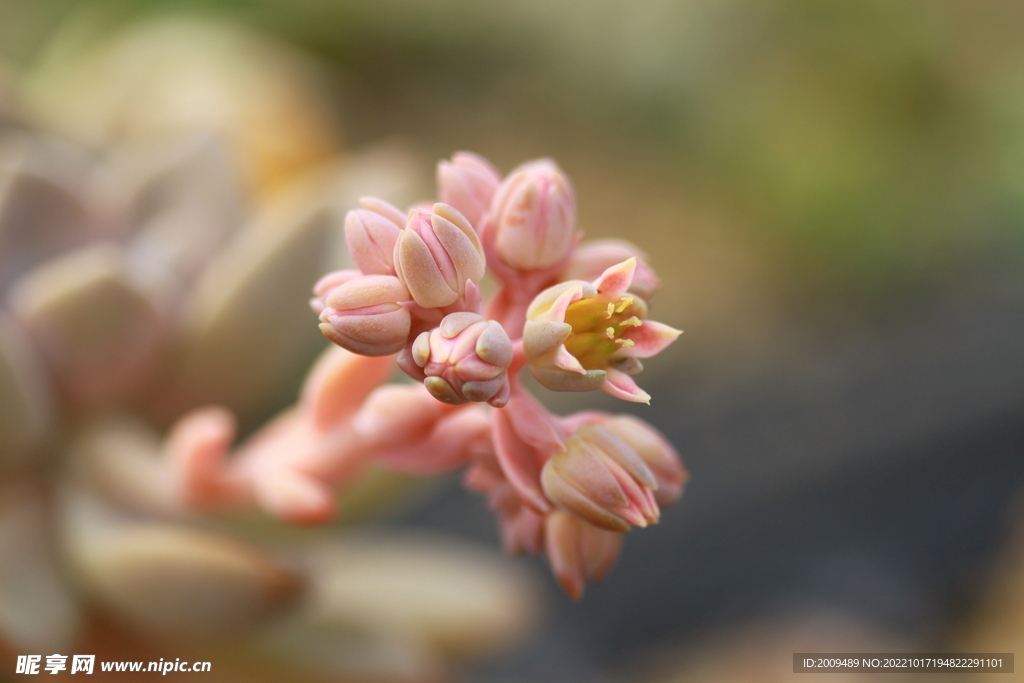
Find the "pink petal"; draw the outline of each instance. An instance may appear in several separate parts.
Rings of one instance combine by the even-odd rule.
[[[408,289],[415,302],[426,308],[433,308],[450,305],[458,299],[459,294],[450,287],[447,280],[429,247],[422,237],[410,228],[403,230],[396,244],[394,262],[399,276]],[[451,278],[455,275],[453,266],[447,263]]]
[[[617,462],[606,462],[607,466],[628,500],[628,507],[632,510],[639,512],[645,523],[643,525],[657,523],[660,516],[660,512],[649,488],[641,484],[636,480]]]
[[[526,508],[521,508],[513,517],[500,517],[500,526],[503,544],[506,553],[513,556],[525,554],[532,555],[539,553],[543,545],[544,531],[543,527],[544,521],[543,517]]]
[[[559,472],[555,468],[550,460],[542,471],[541,477],[543,490],[549,500],[559,507],[570,512],[576,517],[598,527],[614,531],[623,532],[629,531],[631,524],[637,526],[646,525],[643,515],[627,506],[610,507],[600,504],[585,494]]]
[[[555,455],[548,466],[554,468],[556,474],[568,482],[579,492],[598,505],[609,509],[628,505],[629,501],[611,467],[589,447],[574,447],[569,451]],[[548,496],[558,505],[559,499],[547,489]],[[542,485],[546,481],[542,474]]]
[[[616,299],[625,294],[632,282],[637,262],[636,257],[631,257],[623,262],[610,267],[603,272],[593,283],[599,294],[610,299]]]
[[[470,465],[463,475],[462,482],[466,489],[481,494],[487,494],[493,489],[498,486],[506,483],[504,475],[500,473],[500,469],[496,472],[491,471],[486,465],[481,465],[482,459],[478,458]],[[513,493],[511,494],[516,500],[516,504],[518,504],[518,496]]]
[[[634,342],[634,345],[625,350],[625,355],[638,358],[650,358],[658,354],[678,338],[682,331],[673,328],[665,324],[653,321],[644,321],[642,325],[630,328],[621,337]]]
[[[561,418],[559,420],[564,433],[570,434],[574,432],[581,426],[585,424],[593,424],[604,425],[613,415],[600,411],[581,411]]]
[[[608,368],[605,382],[600,388],[613,396],[621,399],[633,402],[644,403],[650,404],[650,395],[639,388],[630,376],[613,368]]]
[[[548,310],[536,316],[535,320],[547,321],[564,322],[566,311],[569,305],[581,299],[583,295],[583,287],[578,285],[569,288],[557,297],[555,301]]]
[[[400,227],[405,224],[406,216],[401,210],[389,203],[381,199],[374,197],[368,196],[360,198],[360,204],[362,208],[383,216]]]
[[[345,218],[344,229],[347,245],[353,260],[362,272],[369,274],[390,274],[394,272],[392,263],[394,246],[404,221],[396,223],[388,218],[370,210],[361,209],[349,211]]]
[[[551,363],[555,368],[586,375],[586,369],[582,366],[577,358],[571,355],[564,345],[560,345],[551,359]]]
[[[463,296],[466,310],[479,314],[482,309],[482,295],[479,286],[469,278],[465,283],[465,293]]]
[[[502,384],[501,388],[497,394],[487,401],[488,404],[496,408],[504,408],[509,400],[511,392],[511,386],[510,382],[506,381]]]
[[[325,430],[341,422],[356,412],[368,394],[387,379],[392,371],[391,356],[368,357],[360,356],[340,348],[331,346],[320,358],[311,371],[303,387],[301,401],[304,410],[311,414],[315,428]]]
[[[490,422],[486,411],[467,408],[442,419],[427,437],[410,446],[382,450],[376,454],[375,460],[391,469],[414,475],[435,475],[453,470],[464,465],[472,453],[475,445],[489,433]]]
[[[501,177],[488,161],[477,155],[466,152],[460,152],[453,155],[451,162],[445,161],[440,162],[437,169],[437,182],[441,202],[453,206],[463,214],[473,225],[477,225],[489,207],[491,200],[501,181]]]
[[[582,553],[580,536],[583,522],[568,513],[558,510],[547,517],[545,527],[545,543],[548,560],[559,584],[569,597],[577,601],[582,598],[586,581],[586,569]]]
[[[229,411],[220,407],[212,406],[197,409],[179,419],[171,431],[167,444],[167,450],[178,493],[185,505],[194,509],[207,509],[215,507],[224,493],[225,481],[224,467],[226,454],[234,438],[236,427],[234,417]]]
[[[283,467],[268,467],[259,471],[258,475],[254,480],[256,497],[262,508],[273,516],[293,524],[322,524],[332,520],[336,513],[334,498],[330,489],[323,483],[291,468]]]
[[[544,452],[564,451],[565,447],[563,442],[559,435],[552,415],[527,390],[517,389],[505,408],[506,412],[517,435],[528,444]]]
[[[313,289],[313,293],[318,296],[323,296],[335,288],[345,283],[358,277],[362,277],[363,273],[358,270],[342,270],[329,273],[318,280]]]
[[[590,526],[582,527],[580,544],[582,557],[587,580],[599,581],[603,580],[614,566],[621,548],[622,534],[605,530]]]
[[[411,385],[386,384],[371,392],[351,421],[352,428],[364,441],[366,448],[404,448],[420,443],[428,436],[445,410],[445,406],[434,399],[422,384]]]
[[[552,507],[542,492],[540,482],[541,466],[537,451],[521,439],[516,434],[509,418],[502,409],[494,412],[493,437],[497,458],[505,475],[527,505],[539,512],[546,512]]]

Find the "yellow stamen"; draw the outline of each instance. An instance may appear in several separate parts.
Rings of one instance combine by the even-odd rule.
[[[641,317],[647,308],[633,296],[625,295],[610,301],[596,297],[582,299],[571,304],[567,308],[564,321],[571,326],[572,332],[564,343],[568,352],[577,359],[586,370],[607,369],[614,360],[636,345],[633,340],[622,338],[630,329],[644,325]]]

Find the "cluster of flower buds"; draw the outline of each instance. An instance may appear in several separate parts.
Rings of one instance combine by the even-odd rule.
[[[513,553],[545,553],[563,589],[574,598],[581,597],[586,581],[604,578],[618,557],[622,533],[658,522],[661,509],[679,498],[687,476],[674,449],[655,429],[638,418],[589,412],[563,417],[552,415],[520,384],[519,375],[526,367],[542,386],[555,391],[603,390],[626,401],[649,403],[650,397],[632,379],[642,370],[641,360],[655,356],[677,338],[679,331],[648,319],[649,300],[659,283],[644,254],[629,242],[610,240],[580,243],[574,193],[569,179],[551,159],[525,163],[503,179],[489,162],[471,153],[459,153],[437,167],[440,203],[415,206],[406,214],[381,199],[367,198],[345,218],[345,234],[356,269],[328,274],[315,285],[312,303],[324,335],[347,352],[310,379],[309,398],[231,461],[231,472],[208,466],[190,479],[198,505],[206,488],[230,487],[234,501],[251,500],[276,516],[295,522],[320,522],[334,514],[326,492],[347,482],[359,465],[371,461],[400,470],[429,474],[467,465],[466,486],[486,496],[500,522],[506,550]],[[393,353],[398,367],[421,386],[380,385]],[[478,285],[488,271],[496,277],[497,289],[485,303]],[[264,445],[284,440],[292,444],[286,460]],[[209,461],[184,448],[176,457],[183,463]]]

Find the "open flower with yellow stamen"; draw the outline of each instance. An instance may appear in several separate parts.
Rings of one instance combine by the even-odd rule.
[[[640,359],[649,358],[659,353],[676,339],[681,332],[664,324],[647,320],[647,305],[644,300],[628,292],[636,267],[636,258],[630,258],[607,269],[594,282],[568,281],[551,287],[538,294],[529,307],[523,335],[524,350],[533,376],[544,386],[555,391],[588,391],[600,388],[616,397],[635,402],[649,403],[651,397],[638,387],[631,377],[642,370]]]

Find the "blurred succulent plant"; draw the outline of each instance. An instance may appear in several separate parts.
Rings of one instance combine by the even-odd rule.
[[[246,432],[282,406],[322,344],[306,307],[311,275],[345,265],[341,212],[371,185],[407,196],[413,176],[406,156],[392,149],[338,159],[337,146],[318,137],[329,117],[284,51],[258,37],[199,23],[178,21],[130,30],[91,57],[67,60],[105,87],[104,106],[74,110],[74,97],[60,89],[83,72],[58,70],[53,59],[31,80],[20,109],[0,122],[0,575],[0,656],[73,651],[115,653],[132,660],[173,643],[174,655],[214,661],[214,669],[236,669],[245,680],[261,680],[285,670],[304,679],[433,680],[444,670],[446,658],[476,655],[499,647],[522,632],[535,614],[535,599],[524,576],[480,551],[451,540],[381,535],[298,534],[249,520],[210,523],[180,505],[179,485],[162,464],[162,430],[186,411],[211,402],[230,408]],[[281,133],[270,114],[242,135],[251,106],[211,107],[171,65],[184,53],[205,79],[198,91],[231,92],[228,84],[270,83],[280,111],[299,113]],[[189,125],[157,125],[173,98],[185,98]],[[315,140],[316,155],[296,151],[296,140]],[[98,138],[60,125],[62,116],[87,132],[104,131]],[[72,143],[47,132],[55,127],[78,139]],[[220,116],[216,126],[194,111]]]

